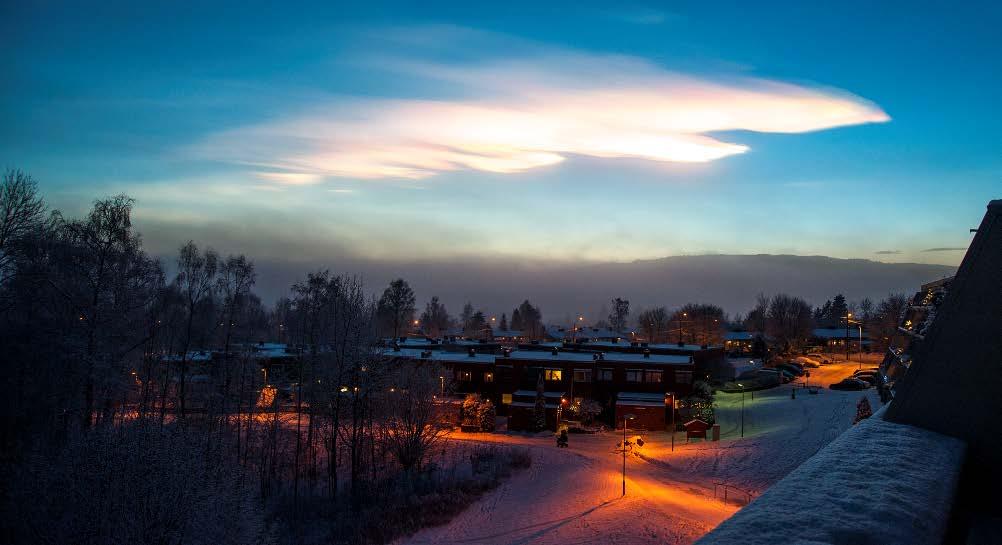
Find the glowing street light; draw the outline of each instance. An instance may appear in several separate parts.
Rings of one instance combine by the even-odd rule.
[[[627,439],[627,421],[635,419],[635,415],[631,414],[625,414],[623,418],[623,436],[622,451],[623,455],[622,462],[622,496],[625,496],[626,492],[626,454],[628,442]]]

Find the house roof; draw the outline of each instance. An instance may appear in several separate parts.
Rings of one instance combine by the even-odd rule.
[[[603,360],[596,360],[594,352],[578,352],[558,351],[556,355],[549,351],[541,350],[517,350],[511,352],[510,357],[498,356],[498,361],[508,359],[525,361],[582,362],[594,362],[600,365],[604,363],[627,363],[651,365],[691,365],[691,356],[679,355],[650,354],[647,358],[644,354],[636,353],[608,352],[603,354]]]
[[[747,331],[727,331],[724,336],[725,340],[730,341],[742,341],[747,340],[749,341],[754,339],[755,335],[754,333]]]
[[[827,339],[844,339],[846,336],[846,328],[817,328],[812,331],[812,337]],[[859,338],[859,330],[856,326],[852,326],[848,331],[850,340]],[[867,332],[864,328],[862,335],[864,339],[868,338]]]
[[[970,463],[977,468],[985,486],[1002,486],[1002,434],[998,434],[998,415],[1002,414],[1002,375],[999,371],[999,356],[1002,351],[1002,243],[1002,199],[989,202],[985,215],[937,312],[937,318],[931,323],[923,341],[915,346],[909,370],[897,381],[894,401],[887,407],[886,420],[912,425],[966,440],[970,448]]]
[[[389,357],[399,357],[415,359],[422,359],[421,354],[424,352],[429,355],[426,359],[431,361],[450,362],[454,363],[458,362],[484,364],[490,364],[494,363],[496,357],[492,354],[484,354],[476,353],[472,356],[465,352],[449,352],[440,350],[430,351],[425,351],[415,348],[402,348],[399,350],[389,349],[383,350],[383,355]]]

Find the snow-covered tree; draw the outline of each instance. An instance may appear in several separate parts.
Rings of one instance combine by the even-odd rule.
[[[860,398],[859,402],[857,404],[857,410],[856,415],[852,424],[856,424],[863,420],[872,416],[872,409],[868,400],[865,396]]]

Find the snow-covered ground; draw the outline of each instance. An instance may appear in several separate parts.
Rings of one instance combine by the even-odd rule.
[[[683,433],[677,434],[673,453],[668,432],[644,434],[645,445],[627,458],[627,497],[621,498],[622,458],[615,448],[623,436],[612,431],[593,435],[571,435],[569,449],[557,449],[552,435],[454,434],[453,440],[495,442],[526,445],[533,454],[533,468],[517,473],[497,489],[484,496],[444,526],[425,529],[403,542],[418,544],[445,543],[557,544],[572,543],[691,543],[730,516],[740,507],[714,499],[715,483],[724,483],[758,495],[851,426],[859,398],[866,395],[875,411],[880,405],[874,392],[841,392],[825,389],[813,396],[800,388],[795,399],[791,399],[791,385],[744,395],[745,437],[740,438],[741,394],[717,394],[717,417],[723,433],[719,442],[697,440],[686,445]],[[855,365],[829,370],[830,374],[850,374]]]

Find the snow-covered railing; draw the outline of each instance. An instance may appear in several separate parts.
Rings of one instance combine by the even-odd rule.
[[[746,545],[801,542],[820,543],[866,543],[928,545],[941,543],[947,526],[964,456],[965,444],[959,440],[918,428],[884,421],[880,412],[848,430],[698,542],[702,545]]]

